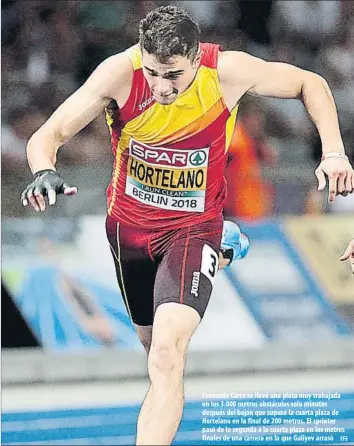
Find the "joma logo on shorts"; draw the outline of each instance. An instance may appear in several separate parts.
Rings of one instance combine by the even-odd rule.
[[[200,277],[200,272],[193,272],[192,284],[191,293],[192,294],[196,297],[198,297],[198,293]]]

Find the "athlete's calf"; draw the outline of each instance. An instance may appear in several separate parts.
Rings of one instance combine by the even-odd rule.
[[[176,433],[181,420],[184,402],[183,377],[187,350],[190,339],[200,321],[200,316],[196,310],[186,305],[171,302],[162,304],[156,309],[152,333],[152,342],[148,360],[148,370],[150,381],[150,387],[145,399],[139,416],[137,430],[137,445],[170,445]]]

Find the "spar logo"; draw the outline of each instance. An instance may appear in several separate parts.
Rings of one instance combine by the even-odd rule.
[[[198,167],[205,163],[207,156],[206,152],[202,150],[197,150],[199,151],[194,152],[190,155],[189,160],[192,166]]]
[[[184,167],[188,167],[188,151],[177,150],[179,151],[164,148],[152,147],[131,139],[129,149],[130,155],[147,163],[157,165],[165,166]]]
[[[144,144],[131,138],[129,146],[129,154],[137,160],[139,160],[151,165],[156,165],[181,168],[195,168],[199,167],[203,168],[207,166],[209,148],[194,150],[171,149],[160,147],[155,147]]]

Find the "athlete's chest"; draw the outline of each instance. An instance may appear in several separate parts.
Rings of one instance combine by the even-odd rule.
[[[143,143],[149,144],[162,143],[176,143],[199,134],[200,139],[206,143],[209,139],[209,128],[226,110],[221,91],[215,77],[209,70],[202,67],[192,85],[176,99],[175,103],[168,105],[163,105],[157,102],[146,84],[137,85],[135,93],[136,98],[129,110],[123,110],[121,117],[124,124],[122,136],[126,135],[138,140]]]

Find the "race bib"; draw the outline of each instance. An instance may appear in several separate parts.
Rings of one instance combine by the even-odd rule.
[[[142,203],[163,209],[192,212],[203,212],[205,208],[205,201],[209,152],[209,148],[205,148],[193,150],[179,150],[148,146],[131,138],[129,146],[129,155],[125,193]]]

